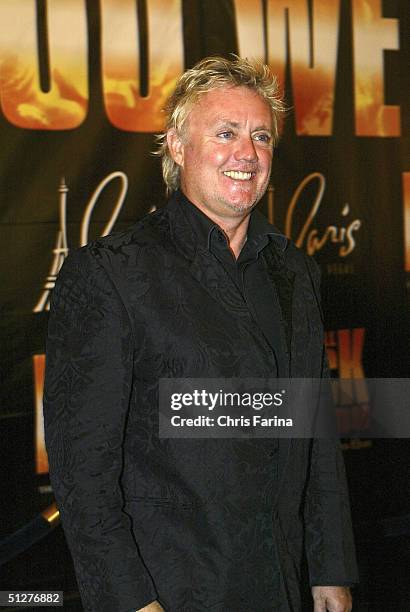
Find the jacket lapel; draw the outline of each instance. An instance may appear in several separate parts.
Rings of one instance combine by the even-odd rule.
[[[263,259],[265,263],[269,279],[272,284],[275,296],[276,296],[279,316],[278,332],[283,352],[285,356],[284,363],[282,368],[281,377],[286,378],[291,375],[293,323],[292,306],[293,308],[293,296],[295,273],[284,265],[283,256],[273,244],[270,249],[266,249],[263,253]]]
[[[293,264],[295,258],[289,257],[273,244],[271,249],[265,249],[264,256],[269,278],[273,285],[277,296],[280,314],[280,324],[282,342],[286,355],[286,369],[281,377],[288,378],[306,375],[305,363],[307,354],[306,347],[307,337],[305,301],[307,287],[303,286],[304,275],[297,265]],[[278,483],[273,508],[277,507],[279,498],[286,479],[288,465],[294,452],[297,440],[289,438],[281,438],[279,429],[278,444]]]

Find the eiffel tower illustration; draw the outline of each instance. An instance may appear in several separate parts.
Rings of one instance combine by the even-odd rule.
[[[65,182],[65,178],[62,177],[58,191],[60,195],[59,200],[59,229],[57,233],[55,246],[52,252],[54,255],[48,275],[46,277],[42,293],[36,305],[33,310],[34,313],[48,311],[50,307],[49,301],[51,292],[54,288],[57,276],[69,251],[67,242],[66,219],[66,214],[67,194],[69,190]]]

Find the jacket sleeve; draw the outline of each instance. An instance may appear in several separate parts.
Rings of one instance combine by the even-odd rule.
[[[348,492],[344,462],[339,439],[325,438],[317,438],[312,441],[310,461],[310,470],[304,506],[305,546],[311,586],[351,586],[358,582],[358,574]],[[320,282],[320,270],[312,258],[306,258],[316,300],[322,316],[319,286]],[[326,379],[330,376],[324,347],[323,346],[321,376]]]
[[[122,446],[132,384],[133,352],[134,343],[128,315],[107,272],[100,266],[91,247],[86,247],[71,254],[62,267],[52,297],[47,343],[44,407],[45,435],[50,467],[50,477],[66,537],[73,559],[84,609],[88,611],[119,612],[141,608],[157,598],[157,593],[133,538],[129,519],[122,509],[123,505],[120,483],[122,467]]]
[[[307,489],[304,512],[305,530],[305,542],[309,573],[309,577],[311,586],[350,586],[358,582],[358,575],[345,472],[343,459],[338,440],[324,439],[314,439],[312,447],[310,473],[310,477]]]

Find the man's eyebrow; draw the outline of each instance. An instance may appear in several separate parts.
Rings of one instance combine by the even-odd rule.
[[[220,118],[215,123],[216,126],[219,127],[235,127],[235,128],[240,126],[240,123],[226,119]]]
[[[226,119],[219,119],[215,122],[215,126],[216,128],[227,127],[231,127],[235,128],[240,127],[241,123],[233,121]],[[260,125],[262,126],[258,126],[252,130],[252,133],[258,131],[264,131],[268,132],[272,135],[272,130],[271,128],[266,126],[267,125]]]
[[[271,134],[273,133],[271,128],[264,125],[260,126],[259,126],[253,129],[252,132],[261,131],[265,131]]]

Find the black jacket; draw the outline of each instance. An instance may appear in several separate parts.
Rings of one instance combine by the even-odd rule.
[[[127,232],[101,239],[71,254],[62,269],[53,294],[48,336],[44,411],[51,480],[69,544],[85,609],[100,612],[133,611],[158,598],[167,611],[300,611],[299,587],[302,558],[306,555],[311,585],[342,585],[357,579],[343,462],[337,442],[325,440],[280,440],[278,445],[269,440],[207,439],[159,439],[158,434],[158,380],[162,377],[194,378],[269,377],[274,369],[274,356],[265,338],[256,324],[235,284],[207,250],[197,243],[175,197],[165,208],[146,217]],[[287,361],[291,377],[321,377],[324,369],[323,333],[318,294],[318,271],[313,261],[282,237],[271,241],[263,251],[271,282],[275,284],[282,313],[281,329],[288,349]]]

